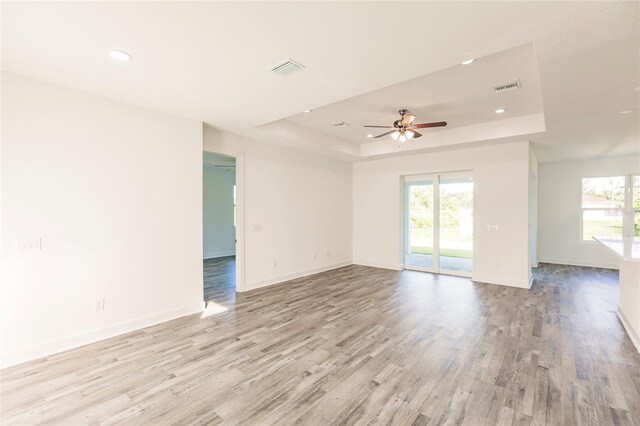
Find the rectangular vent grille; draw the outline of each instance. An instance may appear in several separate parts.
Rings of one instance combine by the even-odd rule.
[[[511,81],[504,83],[492,86],[492,90],[493,89],[495,93],[500,93],[508,91],[517,89],[522,87],[520,80],[513,80],[515,81]]]
[[[295,71],[304,69],[305,67],[301,64],[289,58],[289,59],[277,64],[270,68],[272,72],[281,75],[287,75]]]
[[[333,126],[338,128],[341,127],[345,127],[349,125],[349,123],[342,121],[331,124],[333,125]]]

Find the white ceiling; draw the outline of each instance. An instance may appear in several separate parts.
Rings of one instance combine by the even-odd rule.
[[[310,108],[319,111],[322,107],[403,82],[440,71],[468,72],[453,66],[470,57],[481,58],[532,43],[535,49],[546,131],[531,136],[541,161],[626,154],[640,150],[638,113],[621,116],[618,111],[630,108],[640,110],[639,92],[633,90],[640,85],[640,35],[639,2],[520,2],[65,2],[2,2],[2,69],[203,121],[212,126],[266,141],[353,160],[361,159],[363,146],[298,123],[286,136],[271,124]],[[268,68],[289,56],[305,65],[306,70],[284,77],[271,73]],[[408,99],[429,120],[438,113],[429,100]],[[125,64],[113,61],[106,52],[115,47],[133,54],[134,60]],[[485,110],[467,113],[470,124]],[[387,112],[372,110],[370,115],[377,121]],[[387,105],[392,116],[398,105]]]

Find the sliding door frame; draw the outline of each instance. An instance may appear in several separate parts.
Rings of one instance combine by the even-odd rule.
[[[405,269],[414,270],[425,272],[438,273],[439,267],[439,259],[437,254],[439,253],[439,219],[436,208],[439,204],[439,199],[438,174],[427,174],[423,175],[407,176],[403,177],[404,193],[404,222],[403,226],[404,230],[405,242],[403,246],[403,261]],[[410,187],[421,184],[430,183],[433,190],[433,248],[433,267],[431,268],[407,265],[406,261],[406,257],[410,252],[411,247],[410,225],[410,210],[409,206],[410,192]]]
[[[471,171],[464,171],[462,172],[456,172],[444,173],[438,174],[438,190],[440,189],[440,185],[442,184],[441,180],[444,180],[460,178],[471,178],[473,183],[473,175]],[[461,276],[470,278],[472,275],[472,271],[467,272],[467,271],[452,270],[439,268],[438,273],[449,275]],[[438,203],[438,217],[440,217],[441,206]],[[473,263],[474,253],[472,247],[472,255],[471,259]],[[438,259],[440,259],[440,251],[438,251]],[[472,214],[472,221],[476,220],[475,219]],[[438,241],[439,245],[440,250],[440,241]],[[473,229],[471,234],[473,235]],[[473,191],[472,194],[473,197]],[[472,268],[473,271],[473,265]]]
[[[404,268],[409,270],[467,277],[471,278],[472,272],[441,269],[440,264],[440,182],[441,178],[462,177],[471,177],[473,180],[473,173],[470,169],[464,171],[444,172],[428,174],[412,175],[403,176],[402,180],[404,199],[402,204],[404,209],[403,220],[404,238],[403,251],[402,255],[403,259]],[[409,190],[412,185],[417,185],[421,183],[431,183],[433,191],[433,267],[429,268],[407,265],[406,260],[407,254],[410,254],[411,246],[410,225],[410,209],[409,205],[410,195]],[[475,254],[472,250],[472,261]]]

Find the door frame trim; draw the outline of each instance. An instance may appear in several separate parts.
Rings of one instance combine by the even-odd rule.
[[[242,152],[220,148],[213,150],[204,148],[203,152],[211,153],[234,158],[236,162],[235,166],[236,202],[236,280],[235,286],[236,292],[240,292],[245,291],[245,154]]]

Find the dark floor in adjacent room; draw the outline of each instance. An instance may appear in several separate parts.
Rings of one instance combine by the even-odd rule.
[[[204,286],[204,301],[214,301],[225,302],[235,300],[236,272],[235,273],[236,263],[236,256],[228,256],[219,258],[205,259],[203,262]]]
[[[186,317],[3,370],[2,424],[205,424],[290,425],[370,424],[567,425],[581,424],[600,425],[640,424],[640,357],[616,316],[618,298],[617,271],[543,264],[535,272],[532,290],[471,282],[467,278],[357,266],[349,266],[237,295],[229,288],[213,289],[215,298],[205,313]]]

